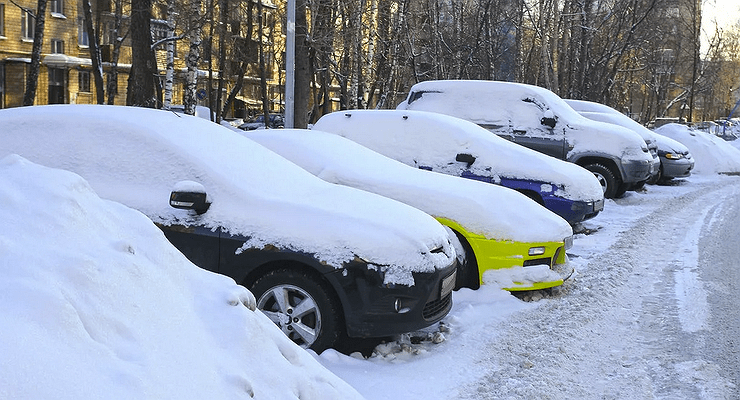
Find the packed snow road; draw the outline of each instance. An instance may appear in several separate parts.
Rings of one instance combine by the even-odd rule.
[[[560,290],[538,306],[518,312],[497,326],[497,335],[487,341],[476,362],[485,372],[484,376],[461,386],[456,397],[463,399],[576,399],[739,399],[740,367],[740,261],[736,255],[740,246],[740,178],[720,177],[707,180],[679,181],[677,185],[648,187],[646,193],[632,193],[614,202],[619,214],[585,223],[591,234],[578,236],[570,258],[579,273]]]

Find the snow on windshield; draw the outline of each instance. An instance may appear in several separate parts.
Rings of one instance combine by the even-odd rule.
[[[473,123],[464,120],[430,112],[385,110],[354,110],[343,112],[337,112],[325,115],[312,128],[338,134],[408,165],[419,167],[429,167],[458,176],[460,172],[451,169],[465,169],[464,164],[454,161],[457,153],[468,153],[478,158],[470,167],[471,172],[486,176],[493,176],[497,182],[502,178],[511,178],[551,183],[557,186],[557,195],[573,200],[592,201],[603,198],[603,190],[593,174],[577,165],[553,158],[510,142],[493,134]]]
[[[0,110],[0,123],[3,127],[3,138],[0,142],[0,155],[17,153],[37,163],[80,173],[102,197],[119,201],[146,214],[160,223],[200,224],[214,228],[222,225],[229,233],[250,236],[247,246],[259,248],[267,244],[315,254],[321,260],[335,266],[359,256],[374,263],[390,266],[385,278],[390,283],[413,284],[412,272],[433,270],[449,265],[454,254],[444,228],[428,215],[395,201],[354,189],[328,184],[268,150],[228,129],[199,118],[155,110],[130,107],[68,105],[29,107]],[[168,203],[169,193],[176,183],[183,180],[194,181],[204,185],[212,204],[208,212],[195,218],[189,211],[171,208]],[[440,245],[447,249],[446,254],[429,252]]]
[[[740,173],[740,150],[730,145],[722,139],[712,135],[696,130],[690,128],[684,125],[674,123],[670,123],[655,129],[655,132],[673,139],[681,143],[687,147],[691,153],[695,162],[694,173],[702,173],[706,174],[721,173],[726,173],[735,174]]]
[[[529,242],[560,241],[572,234],[572,230],[566,221],[518,192],[506,188],[477,181],[416,169],[384,156],[343,137],[315,130],[278,130],[245,133],[245,135],[327,181],[358,188],[389,197],[414,206],[436,217],[443,217],[459,223],[469,231],[493,239]],[[537,220],[536,224],[523,224],[528,220]]]
[[[256,310],[252,294],[229,278],[200,269],[187,260],[144,215],[121,204],[99,198],[87,182],[75,174],[34,164],[14,154],[0,159],[0,222],[0,315],[0,392],[5,399],[263,399],[294,398],[298,392],[302,399],[360,399],[359,394],[286,337],[272,321]]]

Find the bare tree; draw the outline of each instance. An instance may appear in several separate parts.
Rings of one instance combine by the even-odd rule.
[[[128,82],[127,105],[153,108],[157,108],[161,99],[157,66],[152,45],[152,40],[150,23],[151,17],[151,0],[132,0],[131,24],[132,65]]]
[[[308,41],[307,8],[307,0],[296,0],[295,41],[295,49],[296,53],[295,62],[295,89],[294,104],[295,109],[294,118],[294,127],[299,128],[306,128],[308,124],[308,108],[310,92],[310,72],[308,55],[310,48]]]
[[[30,106],[34,104],[35,100],[40,64],[41,52],[43,41],[45,18],[45,12],[47,4],[47,0],[38,0],[36,13],[34,15],[31,10],[24,7],[19,6],[23,12],[27,13],[27,17],[32,17],[34,21],[26,20],[26,24],[34,23],[34,36],[31,59],[23,100],[23,106]]]
[[[84,26],[88,36],[89,45],[88,46],[89,53],[92,63],[92,71],[94,79],[96,91],[96,100],[98,104],[104,104],[105,100],[103,73],[101,54],[100,49],[98,32],[93,25],[93,20],[90,0],[83,0]]]

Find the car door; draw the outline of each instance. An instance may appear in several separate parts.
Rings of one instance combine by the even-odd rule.
[[[534,95],[522,96],[520,101],[513,103],[511,111],[511,133],[512,141],[523,146],[559,159],[565,159],[567,144],[565,132],[566,128],[566,122],[560,119],[547,105],[543,100]]]
[[[167,239],[182,253],[192,262],[199,267],[214,272],[221,273],[219,266],[219,260],[221,228],[215,230],[200,226],[172,225],[168,225],[156,224],[164,233]]]

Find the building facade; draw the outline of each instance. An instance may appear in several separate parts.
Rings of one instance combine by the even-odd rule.
[[[260,8],[255,0],[241,0],[231,3],[227,23],[214,26],[226,26],[227,30],[212,29],[207,23],[202,27],[204,47],[199,64],[198,93],[199,105],[212,106],[215,93],[220,88],[223,101],[235,87],[239,90],[228,108],[227,116],[234,118],[247,118],[262,111],[262,97],[258,50],[258,43],[262,42],[268,109],[275,112],[282,112],[284,71],[279,68],[283,55],[280,24],[275,21],[276,8],[272,2],[263,0]],[[35,104],[93,104],[97,103],[90,51],[90,40],[85,28],[82,0],[48,0],[45,20]],[[21,107],[31,63],[37,2],[33,0],[0,0],[0,108]],[[126,7],[117,14],[114,0],[92,0],[93,20],[98,31],[106,90],[104,102],[108,103],[109,81],[117,76],[117,91],[112,104],[125,105],[131,58],[131,47],[126,33],[129,19]],[[173,60],[174,68],[171,104],[183,104],[187,68],[184,62],[188,54],[187,22],[168,20],[166,5],[155,3],[152,12],[152,36],[155,43],[169,37],[177,38]],[[161,82],[164,87],[167,65],[167,42],[160,42],[155,51]],[[210,20],[219,16],[219,12],[209,11],[207,2],[203,2],[202,14]],[[117,37],[122,37],[118,58],[114,59],[114,44]],[[218,65],[220,46],[224,46],[225,61],[223,67]],[[262,27],[258,26],[258,17],[262,17]],[[224,77],[219,86],[219,75]]]

